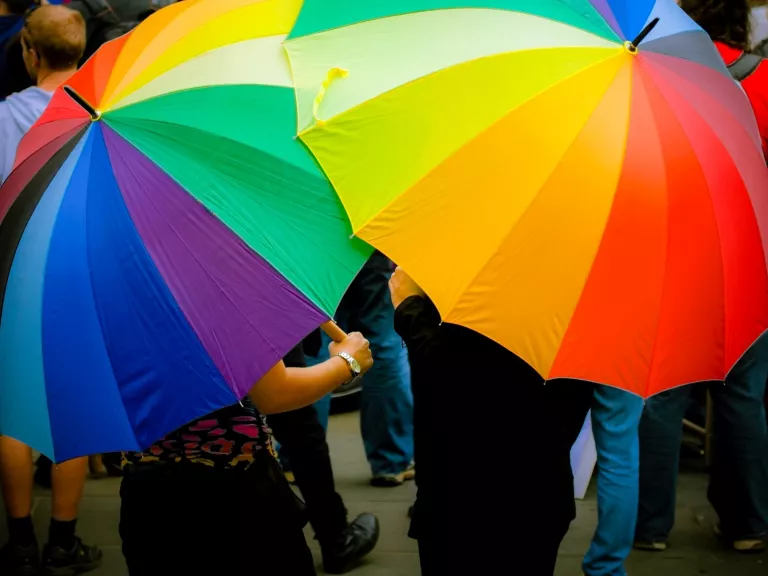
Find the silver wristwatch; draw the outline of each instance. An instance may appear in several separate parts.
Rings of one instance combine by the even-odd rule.
[[[341,351],[336,355],[345,360],[347,363],[352,374],[352,378],[355,379],[361,375],[362,369],[358,361],[352,356],[346,352]]]

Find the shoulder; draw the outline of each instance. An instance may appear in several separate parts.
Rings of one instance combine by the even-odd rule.
[[[42,89],[36,86],[32,86],[11,94],[6,98],[6,102],[13,106],[24,106],[26,110],[35,113],[41,113],[51,100],[53,93]]]

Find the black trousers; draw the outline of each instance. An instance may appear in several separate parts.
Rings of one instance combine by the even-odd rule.
[[[455,548],[451,549],[446,547],[447,542],[435,542],[429,538],[418,539],[419,560],[422,576],[442,576],[448,574],[498,574],[506,576],[550,576],[554,573],[559,547],[570,525],[570,520],[554,518],[547,531],[533,534],[523,542],[515,539],[514,535],[505,535],[504,526],[490,524],[478,529],[486,534],[493,530],[498,531],[503,542],[499,542],[492,537],[485,542],[461,541],[454,543]],[[511,524],[518,520],[513,516],[507,520]]]
[[[333,473],[325,431],[319,422],[316,410],[312,405],[298,410],[269,416],[268,421],[275,437],[289,456],[294,475],[298,486],[306,503],[309,520],[319,541],[323,543],[338,538],[347,525],[347,511],[341,498],[335,489]]]
[[[450,407],[457,402],[458,394],[440,394],[440,384],[422,380],[414,385],[416,413],[416,454],[418,493],[410,534],[417,539],[423,576],[451,574],[501,574],[513,576],[553,576],[559,547],[575,515],[573,477],[570,465],[570,450],[579,433],[592,402],[593,385],[579,382],[555,381],[547,383],[545,397],[526,395],[526,387],[488,387],[487,393],[472,394],[470,386],[460,398],[463,411]]]
[[[235,576],[311,576],[315,575],[313,559],[303,534],[304,512],[284,478],[278,464],[270,454],[261,452],[247,471],[215,469],[198,464],[177,464],[153,465],[141,470],[127,472],[122,481],[120,532],[123,544],[123,550],[130,576],[182,576],[204,574]]]

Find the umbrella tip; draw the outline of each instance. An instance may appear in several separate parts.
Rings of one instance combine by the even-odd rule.
[[[638,49],[636,45],[634,45],[631,41],[628,41],[624,42],[624,47],[627,53],[634,55],[638,54]]]
[[[638,53],[638,47],[640,44],[656,26],[659,22],[661,18],[657,17],[648,23],[640,33],[634,40],[625,42],[624,45],[627,52],[634,55]]]

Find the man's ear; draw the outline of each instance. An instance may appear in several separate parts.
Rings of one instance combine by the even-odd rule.
[[[22,36],[21,38],[22,48],[34,56],[34,58],[38,60],[39,62],[39,55],[34,47]]]

